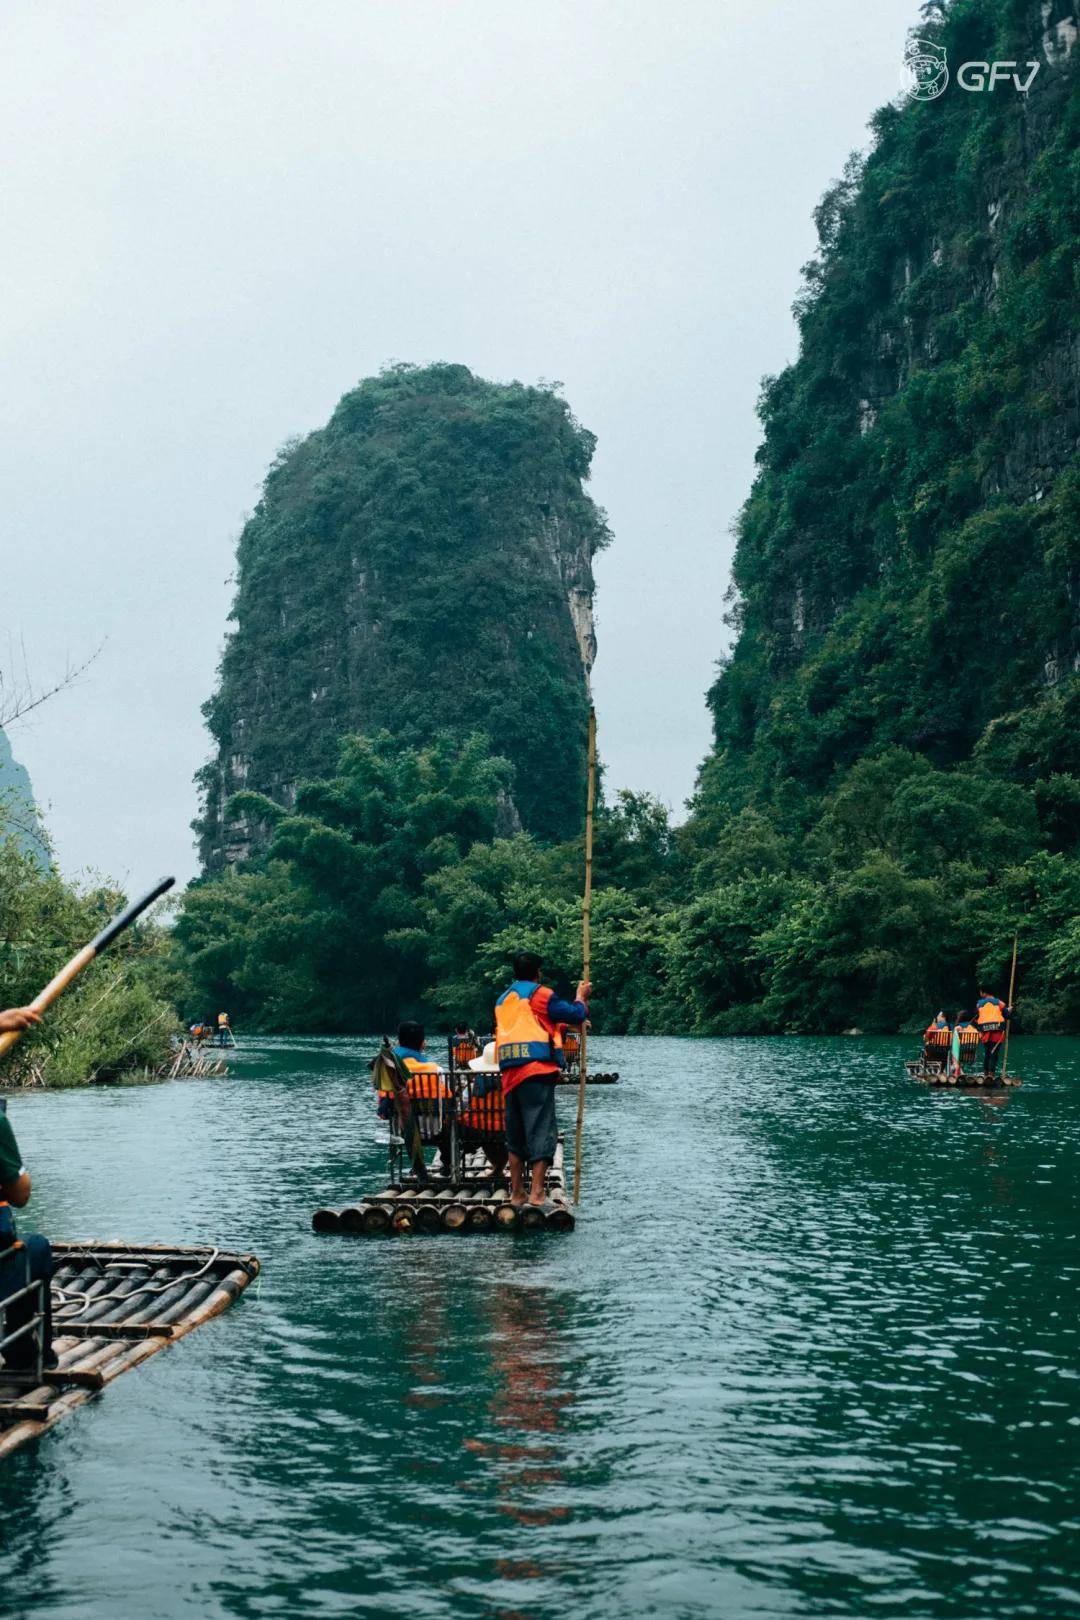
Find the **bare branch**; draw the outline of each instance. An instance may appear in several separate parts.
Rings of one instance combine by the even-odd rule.
[[[16,679],[6,679],[0,669],[0,728],[5,729],[42,705],[61,692],[75,685],[100,655],[105,645],[104,641],[79,664],[74,666],[69,661],[62,676],[44,691],[36,687],[30,675],[24,644],[21,648],[22,674]],[[14,668],[16,661],[9,645],[9,665]]]

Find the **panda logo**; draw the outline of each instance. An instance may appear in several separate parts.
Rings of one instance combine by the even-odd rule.
[[[904,92],[909,99],[926,102],[935,99],[943,93],[949,80],[949,75],[945,47],[928,40],[916,37],[909,40],[904,57],[905,82]]]

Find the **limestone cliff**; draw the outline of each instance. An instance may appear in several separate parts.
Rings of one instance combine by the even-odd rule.
[[[741,518],[734,571],[736,643],[711,695],[717,748],[705,771],[704,789],[733,803],[782,803],[791,826],[805,821],[808,797],[827,789],[866,752],[901,744],[948,768],[976,753],[1029,781],[1060,748],[1059,769],[1080,772],[1074,719],[1080,650],[1080,473],[1080,341],[1076,276],[1080,231],[1080,125],[1076,7],[1067,0],[947,0],[924,8],[924,32],[946,50],[952,77],[936,99],[893,103],[876,115],[870,154],[853,162],[817,211],[821,246],[800,301],[801,351],[798,361],[764,387],[759,475]],[[1027,91],[1005,77],[978,90],[962,87],[961,64],[998,61],[1039,64]],[[1007,760],[1002,738],[1033,717],[1041,738],[1038,767]]]
[[[285,448],[269,472],[261,501],[239,540],[235,626],[222,659],[218,689],[204,710],[218,753],[201,775],[205,809],[198,827],[204,864],[209,871],[252,854],[253,828],[224,818],[230,793],[255,788],[288,807],[299,781],[333,771],[343,734],[387,729],[404,742],[423,742],[439,730],[484,732],[516,768],[512,802],[505,807],[505,821],[556,839],[577,830],[583,789],[588,671],[594,658],[592,557],[608,536],[602,516],[585,491],[594,442],[553,390],[483,382],[462,366],[394,367],[344,396],[326,427]]]

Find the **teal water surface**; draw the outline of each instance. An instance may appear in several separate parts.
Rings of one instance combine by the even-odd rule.
[[[384,1163],[358,1041],[247,1041],[228,1080],[15,1098],[10,1113],[35,1179],[34,1223],[56,1237],[210,1242],[257,1251],[265,1273],[235,1309],[133,1372],[1,1467],[0,1612],[37,1620],[174,1620],[355,1615],[589,1620],[645,1616],[901,1616],[939,1620],[1080,1614],[1077,1173],[1080,1156],[1080,1041],[1025,1039],[1013,1044],[1024,1087],[999,1101],[927,1091],[904,1077],[901,1041],[596,1039],[594,1061],[623,1079],[589,1092],[584,1212],[575,1233],[370,1239],[313,1235],[310,1212],[378,1185]]]

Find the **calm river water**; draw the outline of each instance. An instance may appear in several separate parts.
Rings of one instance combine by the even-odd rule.
[[[911,1043],[872,1039],[704,1041],[596,1039],[594,1062],[621,1071],[619,1086],[589,1091],[584,1212],[576,1233],[378,1240],[313,1235],[310,1212],[377,1184],[383,1164],[359,1041],[309,1039],[245,1042],[231,1079],[15,1099],[10,1113],[35,1179],[36,1224],[56,1236],[217,1242],[258,1252],[264,1276],[232,1311],[126,1377],[1,1468],[0,1612],[88,1620],[375,1615],[421,1620],[748,1616],[1050,1617],[1080,1613],[1077,1201],[1080,1138],[1080,1041],[1020,1039],[1012,1051],[1027,1084],[1000,1105],[914,1086],[900,1068]]]

